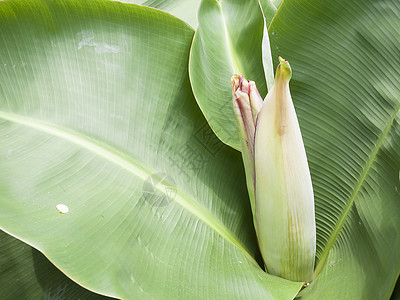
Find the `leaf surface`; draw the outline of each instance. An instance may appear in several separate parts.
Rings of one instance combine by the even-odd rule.
[[[83,288],[68,278],[47,260],[45,256],[35,249],[0,230],[0,279],[1,295],[3,299],[77,299],[100,300],[112,299],[91,292]]]
[[[89,289],[105,295],[127,299],[291,299],[302,285],[268,275],[259,266],[253,258],[258,252],[247,195],[240,153],[223,145],[213,134],[198,108],[191,92],[187,70],[189,50],[194,31],[183,22],[163,12],[137,5],[105,1],[77,1],[6,1],[0,3],[0,63],[0,228],[28,243],[42,252],[70,278]]]

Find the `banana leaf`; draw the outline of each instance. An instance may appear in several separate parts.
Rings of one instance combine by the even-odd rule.
[[[257,262],[259,253],[250,211],[240,153],[222,144],[213,134],[196,103],[191,92],[187,67],[194,30],[182,21],[161,11],[137,5],[99,0],[86,2],[76,0],[60,1],[0,1],[0,139],[0,228],[39,250],[67,276],[89,290],[108,296],[127,299],[286,299],[295,297],[302,284],[288,281],[265,273]]]

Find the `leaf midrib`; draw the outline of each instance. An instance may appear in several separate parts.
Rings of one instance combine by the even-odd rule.
[[[54,124],[8,112],[0,111],[0,119],[14,123],[43,132],[70,142],[87,150],[118,166],[145,181],[153,172],[136,161],[131,157],[125,154],[117,149],[88,136],[70,129]],[[173,200],[179,205],[214,230],[222,237],[237,247],[254,263],[258,266],[257,262],[250,254],[245,247],[225,225],[212,214],[194,200],[182,190],[177,189],[177,193]],[[162,193],[166,193],[160,184],[154,187]]]
[[[233,73],[237,74],[241,74],[245,77],[246,77],[244,73],[243,75],[243,70],[244,70],[241,66],[241,64],[237,57],[234,53],[233,48],[234,50],[227,26],[227,23],[223,11],[222,7],[222,3],[217,1],[218,8],[220,13],[223,25],[223,29],[225,34],[225,40],[227,48],[227,53],[230,59],[233,72]]]
[[[396,117],[400,110],[400,104],[399,104],[392,115],[387,124],[381,135],[377,141],[368,161],[366,163],[365,167],[361,173],[356,185],[336,225],[322,253],[314,272],[314,279],[320,274],[323,268],[328,257],[329,253],[339,234],[345,222],[353,204],[370,170],[381,147],[391,128]]]

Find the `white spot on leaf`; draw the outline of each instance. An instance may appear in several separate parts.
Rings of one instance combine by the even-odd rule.
[[[116,53],[120,52],[120,47],[116,45],[112,45],[102,42],[95,41],[95,37],[93,31],[85,30],[81,31],[77,35],[80,40],[78,44],[78,50],[86,46],[89,47],[94,47],[96,53]]]
[[[63,204],[60,204],[56,205],[57,210],[62,214],[65,214],[69,212],[69,210],[68,206],[67,206]]]

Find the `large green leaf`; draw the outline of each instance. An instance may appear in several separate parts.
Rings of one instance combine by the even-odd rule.
[[[233,74],[241,74],[249,80],[256,81],[258,89],[261,95],[265,96],[267,88],[265,83],[262,60],[262,42],[264,23],[263,15],[258,0],[225,0],[221,1],[213,0],[203,0],[200,6],[198,15],[199,21],[199,27],[195,35],[191,51],[189,70],[193,92],[200,107],[215,134],[225,143],[240,150],[240,143],[232,103],[232,93],[230,79]]]
[[[240,153],[223,145],[212,133],[198,108],[191,92],[187,70],[189,50],[194,31],[180,20],[160,11],[136,5],[104,1],[20,1],[0,1],[0,139],[0,227],[41,251],[68,276],[88,289],[107,295],[130,299],[291,299],[302,285],[265,274],[253,258],[258,251],[246,189]],[[60,204],[68,206],[68,213],[62,213],[56,208]]]
[[[103,300],[112,299],[91,292],[81,287],[72,281],[49,262],[40,252],[26,244],[1,231],[0,232],[0,277],[1,299],[91,299]]]
[[[197,28],[198,24],[197,17],[197,9],[200,3],[200,0],[121,0],[122,2],[133,3],[144,5],[156,8],[167,12],[183,20],[193,27],[193,28]]]
[[[270,28],[270,36],[274,58],[281,55],[290,61],[293,71],[291,89],[303,135],[309,160],[315,192],[317,231],[317,278],[302,294],[302,299],[388,299],[400,272],[400,189],[399,180],[400,158],[400,58],[399,38],[400,34],[400,5],[398,1],[324,1],[320,0],[306,1],[294,1],[286,0],[282,4]]]

